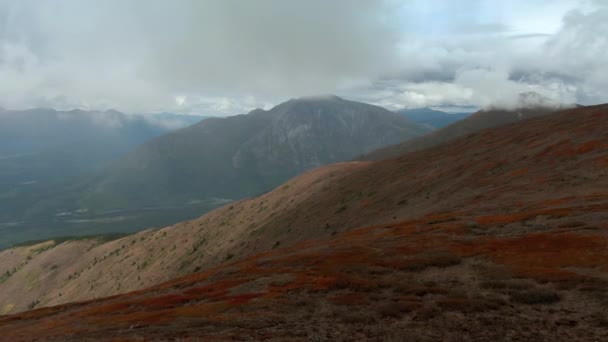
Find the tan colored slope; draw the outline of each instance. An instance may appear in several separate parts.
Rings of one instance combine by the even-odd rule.
[[[334,177],[346,174],[365,166],[364,162],[336,164],[309,172],[288,182],[276,190],[256,198],[239,201],[214,211],[196,220],[181,223],[158,230],[148,230],[123,238],[105,243],[95,240],[85,240],[71,241],[56,245],[52,242],[26,247],[11,248],[0,252],[0,274],[8,273],[4,278],[0,278],[0,313],[5,314],[38,307],[107,296],[143,288],[212,266],[217,265],[227,260],[278,246],[280,242],[265,234],[263,230],[273,223],[273,217],[283,212],[291,212],[309,197],[321,192]]]

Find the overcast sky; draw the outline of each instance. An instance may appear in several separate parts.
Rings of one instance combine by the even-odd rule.
[[[256,107],[267,107],[293,97],[332,93],[351,99],[375,103],[391,109],[431,106],[512,106],[521,92],[534,91],[565,103],[594,104],[608,102],[608,0],[458,0],[331,0],[254,0],[182,0],[178,1],[152,0],[60,0],[52,1],[0,0],[0,107],[15,109],[45,106],[60,109],[80,108],[102,110],[111,108],[130,113],[166,111],[206,115],[226,115],[244,113]]]

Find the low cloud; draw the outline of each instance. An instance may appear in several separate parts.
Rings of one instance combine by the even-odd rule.
[[[180,107],[178,98],[238,98],[252,96],[275,99],[334,91],[341,86],[362,78],[377,77],[390,64],[398,34],[390,20],[391,5],[386,1],[363,0],[309,1],[298,2],[273,0],[249,2],[231,0],[211,1],[186,0],[180,1],[109,1],[66,0],[55,2],[25,1],[0,3],[0,102],[7,107],[50,105],[69,107],[102,108],[116,106],[129,111],[147,111]],[[225,106],[239,108],[237,104],[218,104],[220,114]]]
[[[382,82],[384,91],[368,95],[367,100],[392,108],[406,107],[410,108],[445,105],[513,108],[521,105],[521,95],[532,91],[561,104],[594,104],[608,102],[608,66],[605,62],[608,58],[608,8],[605,3],[598,7],[599,2],[594,4],[585,2],[588,6],[586,11],[579,9],[566,12],[555,33],[533,33],[513,35],[509,32],[473,35],[469,34],[450,36],[450,41],[440,38],[433,40],[412,39],[401,48],[402,59],[410,62],[391,78]]]

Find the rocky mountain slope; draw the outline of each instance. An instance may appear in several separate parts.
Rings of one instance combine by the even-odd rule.
[[[498,238],[500,244],[509,239],[532,239],[540,254],[546,244],[562,250],[562,239],[551,240],[554,234],[568,233],[568,240],[593,234],[592,239],[600,241],[606,229],[607,195],[608,136],[603,128],[608,118],[608,105],[567,111],[476,133],[423,151],[413,152],[392,160],[336,164],[307,173],[262,196],[233,203],[195,220],[159,230],[151,230],[106,243],[91,240],[71,241],[60,244],[49,243],[6,250],[0,253],[0,271],[6,270],[0,281],[0,307],[6,313],[37,307],[107,296],[143,288],[258,253],[288,246],[312,239],[331,239],[300,246],[313,246],[334,243],[344,231],[369,226],[373,227],[361,231],[361,248],[383,254],[385,240],[374,247],[375,235],[391,234],[390,226],[399,232],[392,248],[401,248],[406,255],[413,253],[408,245],[413,233],[423,239],[433,231],[445,232],[445,241],[465,248],[468,240],[483,245]],[[580,273],[593,279],[594,286],[602,286],[603,271],[583,262],[604,260],[601,253],[574,260],[570,265],[540,265],[527,271],[553,275]],[[294,263],[301,259],[292,259],[287,249],[272,254]],[[479,247],[478,254],[483,255],[491,252],[491,247]],[[327,248],[323,258],[340,257]],[[572,258],[582,250],[575,246],[568,252]],[[443,252],[440,242],[428,252]],[[504,255],[500,267],[511,265]],[[468,292],[469,281],[464,278],[463,285]],[[243,276],[239,272],[227,275],[231,277]],[[76,262],[70,259],[74,255],[81,255]],[[459,258],[471,256],[457,252]],[[344,246],[351,244],[345,237]],[[141,296],[155,296],[145,292]]]
[[[457,339],[476,340],[504,339],[549,341],[560,339],[587,341],[602,340],[608,333],[608,318],[606,314],[608,282],[608,133],[603,129],[608,121],[608,105],[570,110],[472,134],[435,147],[379,162],[334,165],[296,179],[259,198],[241,201],[183,225],[147,232],[93,247],[80,242],[81,250],[105,248],[105,260],[94,260],[86,269],[73,276],[67,288],[81,286],[80,291],[62,293],[75,299],[77,293],[105,284],[125,284],[106,270],[112,265],[122,264],[134,282],[136,274],[151,267],[160,275],[175,268],[175,260],[165,256],[142,264],[142,257],[155,258],[157,245],[167,240],[197,256],[203,265],[220,266],[143,290],[102,299],[47,308],[0,318],[0,334],[14,341],[42,338],[49,340],[92,339],[199,338],[217,340],[271,339],[294,340],[317,339],[344,340],[377,338],[388,340],[403,338],[425,341]],[[31,264],[59,259],[44,256],[69,247],[72,242],[56,246],[38,245],[36,251],[21,249],[22,258],[1,257],[18,265],[28,252],[31,257],[16,274]],[[248,225],[240,210],[258,211],[265,221]],[[45,278],[52,278],[66,266],[42,268]],[[40,305],[70,301],[56,293]],[[89,272],[97,274],[85,283],[78,279]],[[195,267],[194,258],[185,262],[186,267]],[[182,242],[174,236],[182,230]],[[289,209],[291,199],[298,204]]]

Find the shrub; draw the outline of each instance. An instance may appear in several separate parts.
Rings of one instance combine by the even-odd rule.
[[[28,305],[28,309],[31,310],[35,308],[40,302],[39,300],[35,300],[33,301],[29,304]]]
[[[401,259],[389,261],[384,265],[390,267],[404,271],[415,272],[422,271],[431,267],[444,268],[457,265],[461,263],[461,258],[458,256],[448,252],[437,252],[435,253],[425,253],[410,259]]]
[[[596,313],[592,314],[591,318],[594,324],[599,327],[608,328],[608,318],[605,313],[601,312],[594,312]]]
[[[343,211],[347,210],[348,207],[345,205],[343,205],[335,211],[336,215],[338,213],[344,212]]]
[[[405,285],[400,285],[396,286],[395,290],[402,295],[411,295],[421,297],[428,295],[446,294],[447,292],[446,290],[435,286],[431,286],[413,285],[403,284]]]
[[[451,298],[445,298],[437,301],[437,305],[441,308],[445,310],[452,311],[458,311],[468,313],[477,313],[495,310],[497,310],[506,303],[502,299],[497,297],[493,298],[485,297],[487,298],[457,298],[453,297]]]
[[[400,302],[384,302],[386,303],[381,303],[377,305],[376,311],[383,317],[399,317],[414,310],[414,307],[408,303]]]
[[[329,300],[335,304],[340,305],[348,306],[359,305],[363,305],[368,303],[369,301],[366,296],[359,293],[347,293],[345,294],[337,295],[329,298]]]
[[[561,300],[560,296],[556,293],[552,291],[543,289],[534,289],[521,292],[515,292],[510,295],[511,300],[515,302],[527,304],[549,304],[557,302]]]
[[[517,281],[513,280],[509,281],[489,280],[491,281],[485,281],[480,283],[479,286],[484,289],[507,290],[523,290],[528,289],[534,286],[531,282],[523,281]]]
[[[345,275],[335,280],[333,287],[335,289],[349,289],[354,291],[367,292],[373,291],[377,289],[378,285],[374,282],[370,280],[364,278],[353,276],[347,276]]]
[[[377,321],[377,314],[372,311],[358,311],[348,310],[341,313],[340,317],[343,322],[349,324],[364,324],[373,323]]]

